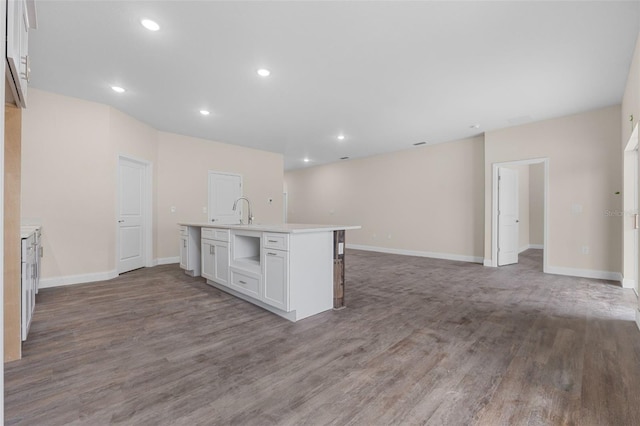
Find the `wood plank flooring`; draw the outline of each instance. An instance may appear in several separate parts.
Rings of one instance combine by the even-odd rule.
[[[521,255],[520,265],[489,269],[475,264],[350,250],[346,258],[346,309],[317,315],[294,324],[204,284],[203,279],[187,277],[175,264],[138,270],[111,281],[41,290],[23,360],[5,365],[5,424],[44,425],[227,425],[473,425],[640,425],[640,334],[634,322],[635,294],[610,282],[541,274],[541,251],[531,250]]]

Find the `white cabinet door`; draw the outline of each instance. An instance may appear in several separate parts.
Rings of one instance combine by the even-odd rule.
[[[189,251],[188,236],[181,236],[180,239],[180,267],[183,269],[188,270],[189,268]]]
[[[285,311],[289,311],[289,282],[288,278],[289,266],[289,256],[288,252],[279,250],[266,249],[263,256],[264,272],[264,291],[262,299],[265,303]]]
[[[14,83],[9,85],[17,106],[23,107],[27,107],[27,85],[29,78],[28,36],[29,24],[29,17],[27,3],[23,0],[9,0],[7,3],[7,50],[6,54],[9,71],[8,79]]]
[[[210,171],[208,179],[208,222],[215,224],[239,224],[241,216],[241,206],[234,211],[233,206],[234,202],[242,195],[242,176],[234,174],[219,173]]]
[[[229,244],[225,242],[214,241],[213,244],[214,245],[215,261],[214,276],[212,280],[220,284],[227,285],[229,281]]]
[[[215,249],[213,241],[203,239],[201,245],[202,266],[201,275],[205,278],[211,280],[215,280]]]

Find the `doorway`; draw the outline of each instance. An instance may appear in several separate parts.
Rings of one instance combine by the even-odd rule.
[[[152,188],[152,180],[151,163],[121,155],[118,158],[117,209],[116,248],[117,269],[120,274],[144,267],[152,266],[151,200]]]
[[[496,267],[502,264],[517,263],[517,254],[528,249],[542,249],[542,270],[547,273],[547,253],[548,219],[548,186],[549,162],[547,158],[534,159],[494,163],[492,169],[492,197],[491,260],[486,260],[484,265]],[[520,182],[526,186],[526,191],[519,189],[523,194],[516,197],[522,200],[518,208],[521,211],[511,218],[517,227],[513,240],[509,246],[505,247],[503,240],[505,229],[501,239],[499,220],[501,206],[499,197],[500,169],[513,169],[526,172]],[[500,249],[505,248],[507,252],[513,252],[515,247],[515,253],[511,253],[509,262],[504,261],[504,256],[499,256]],[[517,232],[523,225],[526,229]]]

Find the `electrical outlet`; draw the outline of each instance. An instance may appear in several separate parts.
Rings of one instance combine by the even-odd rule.
[[[205,215],[207,212],[207,207],[202,207],[202,211]]]
[[[392,239],[392,235],[390,234],[388,234],[387,237],[388,240],[391,240]]]
[[[273,198],[268,198],[268,203],[270,206],[273,202]]]
[[[590,249],[588,245],[583,245],[581,248],[581,250],[582,254],[587,255],[589,254]]]
[[[175,206],[171,206],[170,208],[170,212],[173,213],[177,212],[176,211],[176,207]]]

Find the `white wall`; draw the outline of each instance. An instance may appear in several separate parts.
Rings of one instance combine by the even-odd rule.
[[[361,230],[347,232],[347,244],[391,251],[397,250],[442,257],[481,261],[483,252],[483,138],[479,137],[449,143],[420,147],[394,153],[291,171],[284,174],[289,198],[289,222],[350,224],[361,225]]]
[[[245,177],[245,193],[254,201],[257,221],[282,222],[283,159],[282,155],[160,132],[108,106],[37,90],[30,89],[30,106],[23,114],[22,169],[22,213],[24,221],[42,224],[44,252],[42,282],[44,286],[112,277],[116,275],[116,203],[117,157],[121,154],[152,162],[154,171],[153,214],[154,258],[172,258],[178,256],[177,225],[178,220],[207,219],[201,208],[206,205],[207,168],[237,172]],[[168,215],[168,205],[176,205],[178,214]],[[266,206],[268,197],[275,199],[272,205]]]

